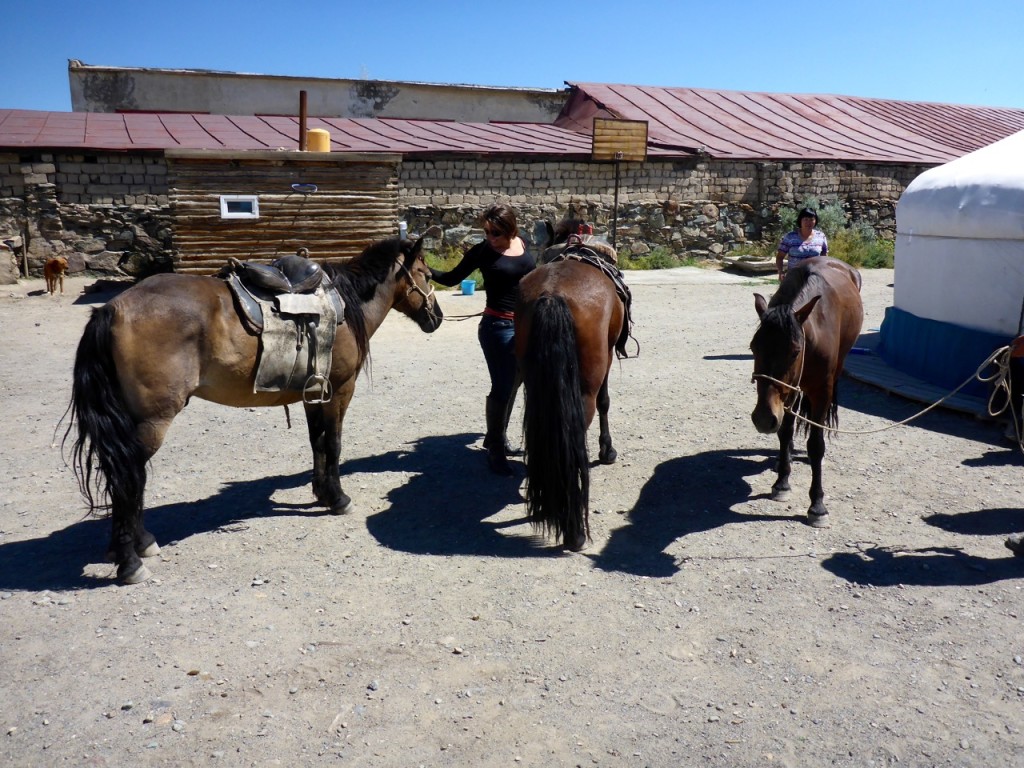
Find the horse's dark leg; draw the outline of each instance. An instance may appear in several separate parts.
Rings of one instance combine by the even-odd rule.
[[[110,546],[107,553],[107,558],[113,562],[120,563],[124,561],[116,555],[121,547],[115,543],[120,541],[122,533],[119,529],[131,524],[131,518],[135,519],[132,540],[132,547],[135,553],[141,558],[154,557],[160,553],[160,548],[154,535],[144,527],[144,516],[143,501],[138,501],[139,513],[133,515],[131,508],[133,504],[130,500],[116,504],[112,503],[112,521],[114,521]],[[140,581],[145,579],[136,579]]]
[[[600,430],[599,441],[599,460],[602,464],[611,465],[617,460],[617,452],[613,446],[609,428],[608,415],[610,404],[608,381],[608,376],[606,375],[597,396],[597,406]]]
[[[142,516],[143,496],[141,487],[138,494],[126,493],[119,489],[112,492],[111,501],[112,534],[108,555],[117,565],[117,576],[120,581],[127,584],[140,583],[150,578],[150,572],[142,562],[136,545],[140,532],[147,534],[155,546],[155,539],[142,527]]]
[[[778,432],[778,436],[780,448],[777,467],[777,479],[772,487],[771,498],[776,501],[785,501],[791,489],[789,481],[791,470],[793,438],[795,427],[795,416],[787,411],[783,419],[782,424]]]
[[[809,493],[811,504],[807,512],[809,524],[814,527],[828,527],[828,513],[823,501],[824,495],[822,481],[822,462],[825,452],[825,445],[824,430],[819,427],[811,426],[807,443],[808,458],[812,469],[812,481]]]
[[[352,500],[341,489],[339,468],[343,419],[354,388],[347,386],[336,392],[329,403],[305,406],[308,429],[313,456],[313,493],[318,502],[335,514],[345,514],[353,510]]]
[[[306,407],[306,421],[313,458],[313,468],[312,489],[315,499],[320,503],[326,505],[329,497],[328,479],[327,475],[325,421],[322,407]]]

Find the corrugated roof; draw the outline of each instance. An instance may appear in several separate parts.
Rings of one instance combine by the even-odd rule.
[[[807,95],[605,84],[570,83],[570,96],[556,123],[483,123],[391,118],[308,118],[307,127],[329,130],[332,151],[357,153],[442,154],[590,157],[592,118],[596,116],[648,121],[649,156],[674,157],[705,153],[716,158],[744,160],[799,160],[928,164],[941,164],[1024,129],[1024,109],[995,108],[829,95]],[[0,110],[0,149],[163,150],[269,150],[298,148],[299,120],[291,116],[236,116],[172,113],[97,113]]]
[[[650,146],[679,151],[704,151],[717,158],[771,160],[821,160],[896,163],[943,163],[1024,129],[1024,109],[980,107],[831,95],[808,95],[584,83],[569,83],[571,95],[556,125],[589,133],[592,117],[597,116],[647,121]]]
[[[94,113],[0,110],[0,149],[70,149],[124,151],[185,149],[196,150],[298,150],[299,119],[291,116],[235,116],[171,113]],[[307,128],[324,128],[330,132],[332,152],[425,154],[445,153],[591,156],[591,137],[585,134],[548,124],[528,123],[463,123],[451,121],[380,118],[308,118]]]

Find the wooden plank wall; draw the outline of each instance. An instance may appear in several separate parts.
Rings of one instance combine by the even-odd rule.
[[[315,260],[342,261],[357,255],[371,242],[398,235],[398,206],[397,161],[353,161],[346,159],[305,159],[291,152],[289,158],[168,157],[168,175],[174,231],[175,271],[210,274],[224,265],[228,256],[265,263],[305,246]],[[220,195],[258,195],[260,219],[220,219]],[[292,190],[294,184],[316,184],[317,191],[308,195]]]

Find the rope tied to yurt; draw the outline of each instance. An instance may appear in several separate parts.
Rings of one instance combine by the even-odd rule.
[[[934,409],[956,394],[974,380],[984,383],[993,383],[994,389],[987,403],[987,412],[990,417],[996,417],[1002,414],[1011,403],[1010,387],[1010,364],[1012,347],[1008,345],[996,350],[986,358],[973,374],[953,390],[935,402],[907,418],[895,423],[871,430],[844,430],[818,423],[804,416],[787,406],[785,410],[793,415],[796,419],[829,432],[837,434],[862,435],[874,434],[907,424]],[[1005,393],[1006,402],[995,410],[993,404],[999,393]],[[1024,443],[1015,416],[1014,423],[1017,433],[1017,442],[1024,451]],[[982,374],[990,366],[995,366],[996,370],[991,376]]]

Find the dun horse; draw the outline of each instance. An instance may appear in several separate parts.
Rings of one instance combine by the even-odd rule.
[[[625,357],[624,344],[629,335],[628,291],[624,300],[618,292],[626,287],[615,283],[618,270],[603,268],[595,263],[567,258],[540,266],[521,280],[516,314],[515,347],[525,391],[524,422],[527,508],[531,521],[564,542],[565,547],[578,552],[589,537],[589,462],[585,435],[597,411],[600,420],[599,459],[602,464],[613,464],[617,457],[608,426],[609,395],[608,378],[614,350]]]
[[[140,282],[93,312],[80,341],[75,359],[70,410],[73,418],[64,440],[78,427],[71,456],[80,487],[92,511],[109,510],[113,522],[109,553],[121,582],[143,582],[151,574],[139,558],[158,554],[159,548],[142,521],[148,460],[157,452],[172,421],[193,396],[224,405],[243,407],[283,406],[303,401],[313,456],[313,494],[318,502],[336,514],[351,511],[352,501],[342,490],[339,471],[342,424],[360,372],[369,355],[369,340],[393,307],[413,319],[425,333],[435,331],[443,318],[429,283],[429,271],[422,257],[422,243],[393,239],[374,244],[341,268],[323,267],[344,301],[344,323],[337,328],[328,376],[334,395],[324,402],[305,402],[301,391],[254,392],[260,338],[246,331],[233,304],[232,292],[224,281],[213,277],[176,274],[157,275]]]
[[[837,388],[846,355],[857,339],[863,322],[863,308],[860,294],[861,278],[859,272],[843,262],[826,257],[815,257],[789,270],[770,302],[755,293],[755,308],[761,320],[750,346],[754,359],[754,380],[757,390],[757,403],[751,417],[759,433],[778,433],[780,449],[776,481],[772,488],[772,499],[784,501],[790,490],[791,455],[797,414],[805,420],[804,427],[808,430],[807,453],[812,469],[808,523],[815,527],[827,527],[827,518],[822,481],[822,461],[825,451],[824,427],[835,427],[838,422]]]

